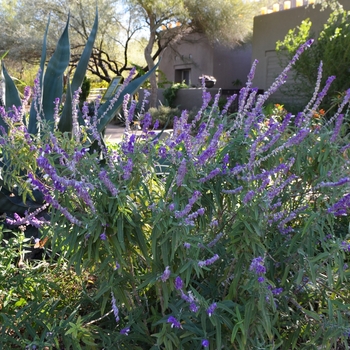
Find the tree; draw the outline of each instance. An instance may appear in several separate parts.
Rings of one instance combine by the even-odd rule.
[[[142,70],[146,72],[155,65],[155,60],[160,56],[164,49],[181,38],[187,33],[196,31],[205,33],[212,42],[218,42],[225,45],[233,46],[247,39],[252,31],[254,15],[258,14],[261,6],[274,0],[263,0],[258,2],[241,0],[219,0],[215,2],[207,0],[76,0],[36,0],[35,2],[27,0],[1,0],[0,16],[5,30],[0,33],[0,54],[9,50],[9,59],[30,62],[36,62],[40,56],[41,41],[49,14],[51,14],[51,27],[49,44],[56,41],[70,11],[72,59],[71,64],[73,69],[79,57],[83,43],[85,43],[92,24],[96,4],[98,5],[100,22],[99,31],[89,67],[91,73],[108,82],[115,75],[120,75],[131,68],[132,63],[136,63],[142,66],[143,62],[130,62],[129,57],[131,44],[142,37],[146,37],[144,49],[144,57],[146,64]],[[151,106],[155,106],[157,85],[156,77],[154,75],[151,79]],[[182,25],[170,28],[170,24],[176,22]]]
[[[77,0],[73,1],[65,0],[36,0],[35,2],[27,0],[1,0],[0,18],[4,26],[4,30],[0,34],[0,54],[9,51],[7,58],[13,61],[35,63],[39,60],[41,53],[42,39],[49,16],[50,18],[48,49],[52,51],[70,13],[71,67],[74,68],[77,61],[88,37],[94,19],[97,3],[99,14],[99,29],[97,38],[89,67],[91,73],[108,82],[116,75],[122,75],[123,71],[131,70],[131,66],[128,57],[129,48],[136,34],[141,28],[141,23],[136,19],[135,13],[129,12],[125,17],[125,10],[119,9],[120,1],[110,0]]]
[[[253,16],[259,13],[260,7],[267,3],[271,3],[271,0],[264,0],[258,3],[241,0],[219,0],[214,2],[207,0],[130,0],[126,4],[134,11],[140,13],[148,30],[148,41],[144,51],[145,59],[150,70],[154,65],[154,61],[164,49],[178,40],[186,34],[195,31],[205,33],[212,42],[218,42],[224,45],[233,46],[240,42],[246,41],[253,29]],[[157,97],[157,82],[155,77],[151,77],[151,91],[150,106],[155,106]],[[181,26],[171,27],[168,23],[180,22]]]

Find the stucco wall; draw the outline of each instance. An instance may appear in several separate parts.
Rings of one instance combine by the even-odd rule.
[[[217,80],[217,87],[224,89],[228,89],[239,88],[243,86],[246,82],[247,76],[250,70],[251,66],[251,62],[252,48],[251,44],[246,44],[242,45],[238,45],[234,48],[227,48],[219,45],[215,47],[214,54],[214,68],[213,75]],[[234,86],[233,83],[237,81],[238,80],[242,83]]]
[[[199,77],[203,74],[213,76],[217,79],[216,87],[224,89],[231,89],[235,87],[231,84],[238,79],[244,84],[249,71],[251,62],[251,54],[252,50],[251,45],[246,45],[238,46],[232,49],[217,45],[212,45],[203,35],[195,33],[187,36],[178,43],[172,47],[167,48],[164,53],[160,65],[160,69],[166,76],[169,81],[175,82],[175,70],[191,68],[190,87],[196,87],[200,86]]]
[[[204,36],[195,33],[187,36],[172,47],[168,47],[164,53],[160,65],[160,69],[166,76],[170,82],[175,82],[175,69],[184,69],[191,68],[190,81],[190,86],[195,86],[199,85],[198,77],[203,74],[212,75],[213,73],[213,48]]]
[[[252,47],[252,60],[258,59],[259,63],[257,67],[254,80],[252,85],[265,90],[269,87],[273,80],[282,70],[277,61],[275,50],[276,42],[283,39],[290,29],[294,28],[300,24],[303,19],[310,18],[312,25],[311,32],[318,33],[321,31],[329,16],[330,10],[320,11],[320,6],[308,6],[295,8],[258,16],[254,18],[254,27]],[[342,2],[345,10],[350,10],[350,0],[343,0]],[[278,98],[282,98],[282,94],[278,94],[274,95]]]

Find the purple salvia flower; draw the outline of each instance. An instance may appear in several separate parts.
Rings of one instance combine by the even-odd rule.
[[[214,220],[208,225],[211,227],[217,227],[219,225],[218,220]]]
[[[251,190],[250,191],[249,190],[243,199],[243,204],[247,204],[252,200],[255,195],[255,191]]]
[[[241,186],[237,188],[232,190],[227,190],[223,189],[222,192],[226,194],[236,194],[242,191],[243,190],[243,186]]]
[[[217,148],[219,139],[222,134],[223,128],[223,124],[219,124],[218,128],[213,137],[207,149],[205,150],[199,155],[198,160],[198,165],[205,165],[203,164],[209,160],[209,159],[215,155]]]
[[[208,247],[210,248],[214,247],[219,240],[220,240],[223,235],[223,234],[221,231],[220,233],[216,235],[216,236],[212,241],[208,243]]]
[[[142,131],[143,133],[147,134],[148,131],[151,125],[152,121],[152,117],[148,111],[144,116],[142,120],[141,119]]]
[[[205,348],[208,348],[209,346],[209,340],[205,339],[203,339],[201,344],[203,344],[201,345]]]
[[[305,129],[300,129],[298,133],[289,139],[286,143],[286,147],[292,146],[293,145],[297,145],[301,143],[309,133],[310,131],[310,129],[308,128],[303,128]]]
[[[346,150],[350,148],[350,143],[346,145],[341,148],[340,151],[342,153],[346,151]]]
[[[185,157],[181,162],[177,173],[176,182],[176,183],[179,188],[182,184],[185,176],[187,172],[187,166],[186,168],[187,163]]]
[[[350,89],[349,89],[347,90],[346,91],[345,96],[342,102],[339,106],[336,113],[334,115],[324,126],[325,127],[327,127],[331,125],[334,121],[338,119],[339,114],[340,114],[347,103],[349,102],[350,98]]]
[[[221,118],[222,117],[228,112],[228,110],[232,104],[235,99],[237,98],[237,94],[234,94],[230,96],[227,99],[227,101],[223,109],[220,114]]]
[[[217,305],[218,304],[214,303],[210,305],[206,311],[209,317],[211,317],[217,307]]]
[[[167,267],[166,265],[166,267],[161,277],[159,278],[163,281],[161,282],[164,282],[169,279],[171,272],[168,265]]]
[[[329,76],[327,80],[324,87],[320,93],[319,93],[316,101],[308,114],[308,119],[312,117],[314,111],[317,110],[324,97],[325,97],[332,83],[336,78],[335,76]],[[305,107],[304,111],[308,110]]]
[[[292,59],[282,72],[275,80],[268,90],[263,93],[265,94],[260,95],[258,99],[255,107],[253,111],[254,113],[258,110],[260,110],[265,101],[269,98],[269,96],[275,92],[279,87],[285,83],[287,77],[287,73],[292,69],[292,67],[299,58],[300,56],[305,50],[306,49],[311,46],[314,40],[310,39],[299,47],[296,52]]]
[[[167,152],[166,147],[162,146],[160,147],[159,148],[158,153],[159,157],[163,159],[166,158],[167,154]]]
[[[192,292],[189,292],[187,296],[183,291],[182,289],[181,291],[181,298],[187,302],[187,303],[191,303],[195,302],[194,298],[192,294]]]
[[[329,208],[328,208],[327,212],[329,213],[333,213],[336,216],[340,216],[347,215],[348,211],[350,207],[350,193],[344,195],[341,199]]]
[[[196,201],[201,197],[201,193],[199,191],[195,191],[192,196],[189,200],[189,202],[182,211],[175,211],[175,217],[177,218],[181,218],[187,215],[188,215]]]
[[[341,249],[347,252],[350,252],[350,244],[348,242],[344,241],[342,241],[341,245]]]
[[[169,204],[168,208],[170,211],[174,211],[175,207],[175,205],[176,204],[173,203]]]
[[[339,114],[338,118],[337,118],[335,127],[332,135],[330,139],[331,142],[335,142],[339,134],[342,123],[344,118],[344,114]]]
[[[257,256],[259,257],[253,259],[250,266],[249,270],[255,273],[260,276],[265,274],[266,273],[266,269],[264,265],[264,260],[261,256]]]
[[[143,114],[145,110],[145,106],[150,102],[146,99],[152,94],[146,89],[144,91],[144,97],[141,105],[140,112],[142,114]],[[147,128],[148,130],[148,127]]]
[[[199,308],[199,307],[194,301],[190,303],[189,307],[190,311],[194,313],[198,312]]]
[[[271,290],[272,294],[278,296],[276,295],[280,295],[283,291],[283,288],[275,288]]]
[[[128,336],[128,335],[130,331],[130,327],[126,327],[120,330],[120,334]]]
[[[78,120],[78,112],[79,96],[81,92],[81,88],[78,89],[78,90],[74,92],[72,100],[72,133],[74,136],[77,143],[79,143],[81,135],[80,132],[80,128]]]
[[[116,322],[118,323],[120,319],[119,316],[119,312],[118,308],[116,304],[116,300],[114,296],[113,292],[111,292],[112,302],[112,308],[115,318]]]
[[[316,185],[316,189],[322,187],[334,187],[341,186],[349,182],[350,182],[350,178],[349,177],[346,177],[342,178],[336,182],[321,182],[317,187]]]
[[[174,281],[175,289],[177,290],[181,290],[183,288],[183,284],[184,284],[181,278],[182,277],[177,276]]]
[[[167,321],[169,323],[171,323],[171,328],[182,328],[180,323],[174,316],[170,316]]]
[[[219,255],[217,254],[214,255],[214,256],[206,260],[202,261],[198,261],[198,266],[202,268],[202,267],[211,265],[216,261],[219,259]]]
[[[213,170],[206,176],[207,177],[201,178],[198,180],[200,183],[204,183],[204,182],[208,181],[218,175],[222,172],[220,168],[217,168]]]
[[[123,178],[124,180],[128,180],[130,178],[132,170],[133,170],[133,162],[131,158],[130,157],[127,161],[126,165],[123,168]]]
[[[112,196],[116,197],[118,195],[118,191],[115,187],[111,180],[110,180],[106,171],[104,170],[102,170],[99,174],[99,178],[110,192],[112,195]]]

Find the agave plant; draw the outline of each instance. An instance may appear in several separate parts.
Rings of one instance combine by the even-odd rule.
[[[44,36],[42,52],[38,77],[38,83],[41,93],[34,96],[32,101],[28,119],[25,115],[23,119],[29,133],[35,136],[38,132],[38,120],[44,121],[52,130],[55,125],[55,117],[54,102],[56,98],[61,98],[63,91],[63,78],[70,61],[69,22],[69,16],[65,28],[57,44],[55,51],[46,65],[46,53],[47,37],[50,20],[48,22]],[[84,80],[96,37],[98,26],[98,15],[97,10],[93,26],[87,42],[73,76],[72,80],[67,82],[66,100],[59,117],[57,127],[60,132],[72,133],[73,125],[73,116],[72,105],[73,95],[81,86]],[[34,194],[35,200],[28,198],[23,201],[18,195],[14,189],[6,189],[2,174],[10,167],[7,160],[2,157],[0,161],[0,213],[14,213],[23,214],[41,206],[43,202],[40,193]],[[98,131],[101,135],[108,124],[121,108],[125,94],[133,95],[148,78],[156,68],[155,67],[144,75],[130,82],[122,91],[116,101],[113,97],[100,104],[97,117],[98,121],[96,124]],[[3,94],[2,99],[6,109],[23,106],[20,95],[3,62],[1,66]],[[9,129],[7,124],[0,116],[0,124],[5,132]],[[79,123],[83,123],[84,119],[80,118]]]

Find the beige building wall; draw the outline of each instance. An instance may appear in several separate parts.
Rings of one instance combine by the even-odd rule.
[[[160,69],[170,82],[181,82],[179,71],[190,70],[189,83],[189,87],[200,87],[199,77],[202,75],[214,76],[217,80],[215,88],[229,89],[238,88],[231,83],[238,80],[245,84],[247,75],[250,69],[251,61],[251,54],[252,50],[251,45],[246,45],[238,46],[232,49],[216,45],[212,45],[203,34],[194,33],[188,35],[172,47],[168,47],[163,54],[160,65]]]
[[[330,10],[320,11],[320,5],[316,6],[299,7],[263,15],[258,16],[254,18],[254,23],[252,60],[256,59],[260,62],[257,67],[253,85],[264,90],[268,89],[276,77],[283,69],[280,65],[275,50],[277,40],[283,40],[290,29],[294,28],[300,24],[303,19],[310,18],[312,25],[311,32],[318,33],[321,31],[329,16]],[[282,92],[278,92],[273,95],[276,100],[282,100],[279,102],[294,102],[288,99],[288,96],[283,96]],[[350,10],[350,0],[342,0],[343,5],[345,10]]]

